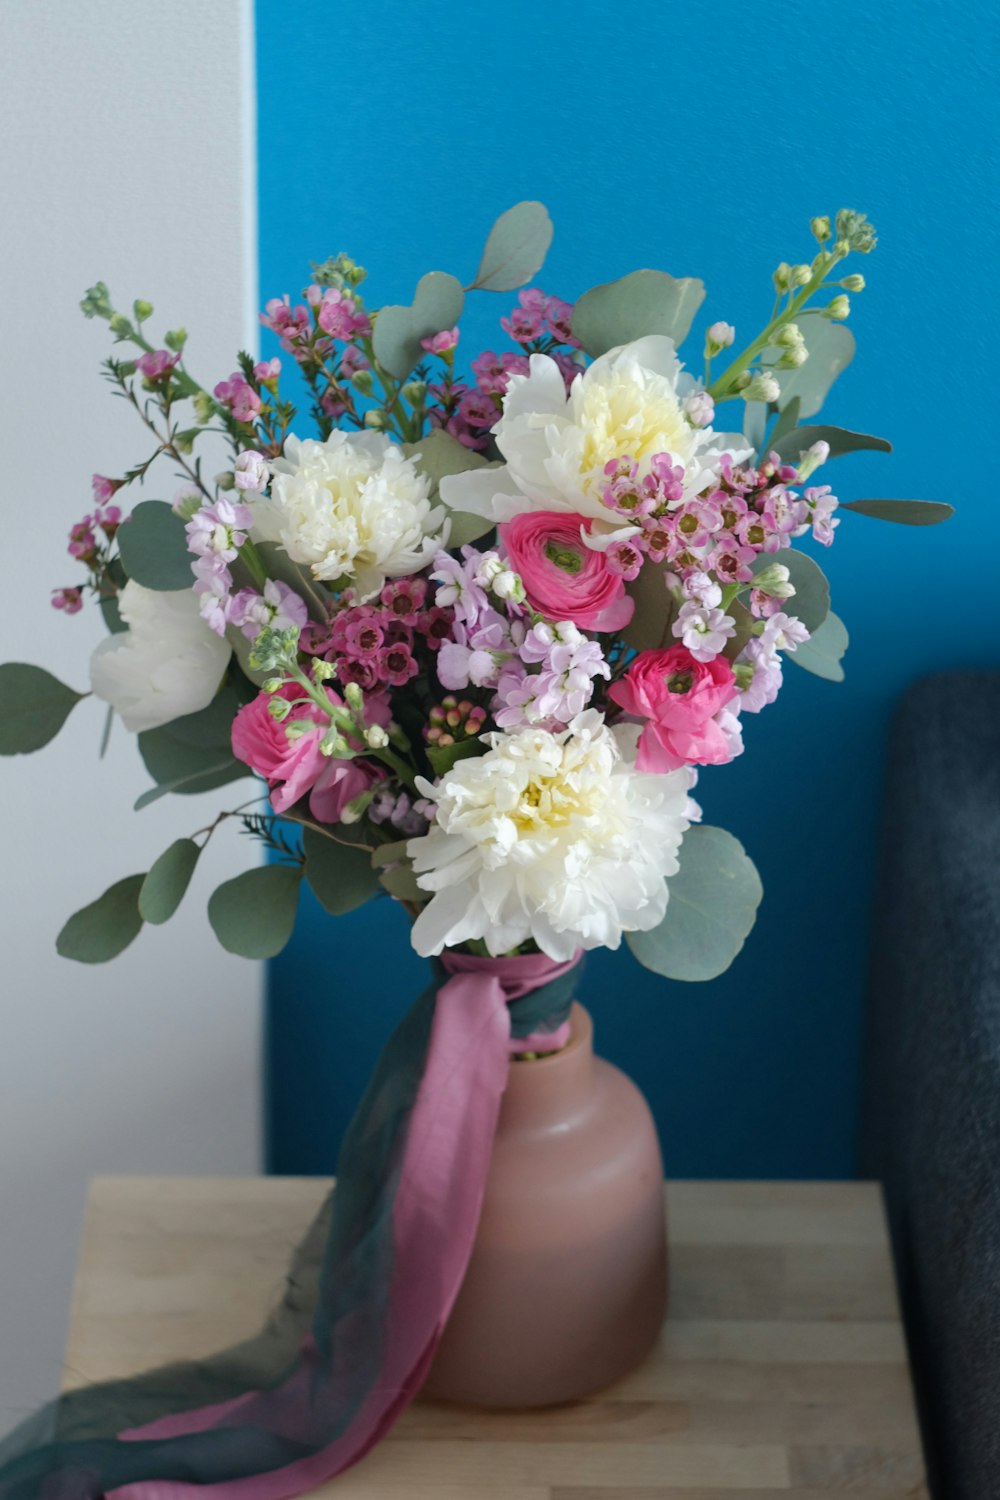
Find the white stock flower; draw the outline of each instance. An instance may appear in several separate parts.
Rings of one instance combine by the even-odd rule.
[[[671,338],[653,334],[608,352],[580,373],[567,395],[561,370],[548,355],[531,355],[528,376],[512,376],[493,435],[506,462],[504,466],[444,477],[439,488],[447,506],[502,522],[527,511],[541,510],[578,513],[597,525],[598,533],[612,534],[621,528],[621,518],[604,505],[599,494],[608,481],[604,471],[608,461],[629,457],[638,464],[640,477],[649,473],[653,455],[667,453],[685,470],[683,500],[700,493],[718,479],[722,455],[728,452],[736,464],[752,453],[741,434],[718,434],[709,426],[691,425],[684,404],[702,388],[682,369]]]
[[[92,691],[116,710],[128,730],[135,732],[151,729],[206,707],[215,696],[232,652],[228,643],[213,632],[200,616],[198,596],[190,589],[166,592],[149,590],[130,580],[124,587],[118,599],[120,612],[129,629],[105,639],[94,651],[89,668]]]
[[[293,561],[309,566],[317,580],[350,582],[361,602],[376,596],[386,580],[422,570],[448,538],[444,509],[430,506],[429,483],[409,458],[382,433],[334,431],[325,442],[287,438],[283,457],[273,461],[269,499],[254,502],[255,535],[280,542]]]
[[[666,774],[639,773],[634,769],[635,727],[610,730],[596,710],[586,710],[559,734],[534,727],[490,735],[491,749],[483,756],[459,761],[435,786],[419,782],[421,794],[437,804],[436,822],[425,836],[408,841],[418,885],[434,895],[415,921],[412,944],[424,957],[473,938],[483,938],[490,952],[500,955],[530,939],[557,961],[571,958],[578,948],[618,947],[623,931],[652,929],[663,919],[668,899],[667,877],[678,871],[678,849],[696,810],[687,795],[695,777],[689,768]]]

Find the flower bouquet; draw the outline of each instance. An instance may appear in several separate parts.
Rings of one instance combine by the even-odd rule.
[[[90,691],[134,734],[153,784],[136,805],[258,777],[207,829],[178,839],[142,874],[119,882],[65,923],[58,950],[82,962],[106,961],[180,905],[207,840],[236,819],[270,854],[210,896],[209,920],[226,949],[253,959],[274,956],[290,938],[303,880],[334,917],[386,892],[413,916],[412,945],[434,961],[432,985],[393,1036],[346,1139],[328,1219],[296,1276],[320,1275],[311,1300],[291,1297],[270,1327],[252,1375],[232,1354],[159,1384],[132,1382],[109,1414],[93,1391],[75,1399],[70,1430],[21,1441],[0,1479],[2,1500],[36,1494],[39,1474],[68,1474],[66,1495],[153,1495],[149,1482],[255,1484],[258,1498],[297,1493],[357,1461],[426,1380],[464,1283],[469,1283],[508,1071],[545,1081],[586,1025],[571,997],[582,952],[627,943],[641,964],[671,979],[708,980],[730,965],[751,929],[762,888],[737,839],[702,822],[697,775],[742,753],[744,728],[780,691],[785,661],[836,682],[848,638],[810,544],[828,547],[844,513],[921,525],[944,519],[950,508],[930,501],[839,500],[815,472],[830,458],[887,441],[813,420],[855,347],[845,321],[865,278],[844,263],[875,248],[872,226],[853,210],[812,220],[812,259],[777,267],[766,326],[738,352],[732,325],[713,320],[684,366],[678,355],[706,296],[701,281],[643,269],[568,302],[530,285],[500,322],[510,346],[459,365],[459,323],[466,294],[521,289],[540,270],[553,230],[540,203],[520,203],[496,222],[471,285],[439,271],[421,277],[410,306],[370,306],[363,269],[343,254],[315,267],[301,302],[275,297],[260,318],[283,352],[256,362],[249,354],[210,391],[187,371],[184,330],[150,341],[148,302],[117,312],[103,283],[86,293],[84,313],[107,320],[119,350],[104,371],[146,430],[148,456],[121,477],[93,476],[94,508],[72,530],[69,549],[85,573],[52,599],[68,615],[96,599],[109,632],[92,656]],[[83,695],[34,666],[0,667],[0,751],[33,751],[48,742]],[[164,459],[182,482],[172,500],[128,499]],[[654,1145],[656,1206],[642,1255],[662,1259],[662,1195]],[[226,465],[209,478],[202,453],[223,439]]]

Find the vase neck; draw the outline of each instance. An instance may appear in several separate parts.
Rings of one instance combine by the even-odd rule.
[[[520,1128],[540,1128],[573,1116],[585,1109],[591,1096],[594,1064],[592,1022],[588,1011],[574,1002],[570,1017],[570,1039],[562,1049],[547,1056],[511,1061],[503,1104],[504,1121]]]

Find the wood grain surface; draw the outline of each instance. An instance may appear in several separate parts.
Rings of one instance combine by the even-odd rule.
[[[659,1346],[645,1365],[595,1398],[544,1411],[488,1414],[420,1401],[406,1413],[388,1440],[353,1470],[315,1493],[331,1500],[819,1500],[840,1493],[857,1500],[926,1500],[923,1466],[879,1189],[874,1184],[682,1182],[668,1185],[673,1301]],[[328,1186],[317,1179],[104,1179],[92,1183],[66,1358],[66,1387],[141,1371],[168,1360],[208,1354],[253,1332],[281,1293],[287,1260]]]

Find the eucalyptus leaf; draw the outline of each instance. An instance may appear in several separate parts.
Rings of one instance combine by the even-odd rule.
[[[458,761],[483,755],[489,748],[485,741],[478,737],[472,737],[447,746],[428,745],[426,749],[427,757],[437,777],[445,775]]]
[[[786,659],[807,671],[826,680],[836,682],[843,681],[845,676],[841,661],[849,645],[848,633],[841,619],[831,611],[809,640],[786,654]]]
[[[808,354],[806,362],[797,368],[789,370],[771,369],[782,390],[776,405],[782,410],[797,396],[800,402],[799,413],[800,418],[812,416],[820,410],[834,381],[853,359],[856,347],[854,337],[844,324],[817,316],[802,317],[800,324]]]
[[[726,641],[723,653],[730,662],[734,662],[751,638],[753,631],[754,619],[749,610],[737,599],[733,599],[727,607],[726,613],[733,621],[736,627],[734,635]]]
[[[769,450],[777,448],[784,437],[796,428],[799,420],[801,397],[794,397],[778,413],[768,441]]]
[[[379,891],[379,881],[371,862],[371,848],[359,842],[353,848],[329,836],[306,825],[303,834],[303,849],[305,856],[305,873],[308,884],[325,910],[334,915],[343,915],[363,905]]]
[[[128,628],[120,612],[117,595],[112,594],[100,600],[100,611],[105,624],[111,634],[123,633]]]
[[[287,944],[294,928],[302,871],[299,865],[263,865],[246,871],[217,888],[210,899],[208,909],[209,920],[222,946],[228,951],[242,957],[259,960],[275,957]]]
[[[168,793],[192,794],[213,789],[252,774],[248,766],[234,757],[228,748],[228,741],[203,745],[187,743],[172,732],[173,725],[141,732],[138,736],[139,749],[146,768],[157,784],[137,800],[136,811]]]
[[[70,917],[58,935],[56,945],[58,953],[63,957],[86,963],[106,962],[125,950],[140,932],[143,922],[138,905],[139,894],[146,878],[144,873],[127,877],[111,886],[95,901]]]
[[[833,426],[807,425],[787,432],[776,440],[773,434],[769,446],[788,462],[797,462],[800,456],[816,442],[825,441],[829,446],[831,459],[851,452],[867,450],[888,453],[892,451],[892,444],[886,439]]]
[[[73,708],[86,694],[76,692],[44,669],[30,664],[9,662],[0,665],[0,755],[26,754],[42,748],[56,736]]]
[[[428,893],[419,886],[412,867],[408,862],[404,862],[384,870],[381,875],[381,884],[390,895],[400,901],[410,903],[420,903],[428,900]]]
[[[666,586],[665,565],[647,563],[635,579],[627,583],[627,592],[636,604],[632,619],[622,633],[626,645],[637,651],[666,648],[676,643],[671,631],[671,626],[678,613],[680,603]]]
[[[433,429],[418,442],[403,445],[403,452],[415,461],[420,471],[428,477],[434,491],[438,492],[442,478],[485,468],[497,468],[498,464],[487,460],[478,452],[468,449],[444,429]],[[492,520],[447,507],[450,521],[449,547],[455,548],[478,540],[494,528]]]
[[[501,292],[511,291],[529,282],[542,267],[553,237],[553,225],[545,205],[537,201],[527,200],[519,203],[501,215],[490,231],[475,279],[468,288]]]
[[[464,301],[464,292],[458,278],[442,272],[431,272],[420,279],[411,306],[386,306],[379,311],[375,319],[373,333],[373,346],[377,362],[394,377],[404,380],[425,354],[420,341],[454,327],[460,317]]]
[[[872,499],[862,499],[841,503],[840,508],[885,521],[913,526],[937,525],[954,515],[954,507],[948,503],[918,500]]]
[[[407,858],[407,850],[409,839],[402,839],[380,845],[371,852],[371,863],[374,869],[380,869],[392,864],[399,863]]]
[[[237,713],[254,695],[239,688],[233,682],[226,682],[208,705],[203,709],[173,720],[163,728],[171,738],[195,748],[230,748],[233,721]]]
[[[175,913],[186,892],[201,853],[201,847],[191,838],[180,838],[170,845],[155,862],[146,876],[138,896],[139,913],[145,921],[155,924],[165,923]]]
[[[830,608],[830,593],[828,581],[817,563],[808,554],[789,547],[772,554],[760,553],[751,566],[755,574],[774,564],[782,564],[788,569],[791,583],[797,592],[783,603],[784,612],[797,618],[812,632],[816,631],[826,618]]]
[[[738,840],[722,828],[695,825],[686,833],[680,851],[680,870],[667,881],[669,897],[665,918],[653,931],[628,933],[625,940],[641,964],[664,977],[686,981],[707,981],[723,973],[737,956],[754,924],[762,893],[759,875]]]
[[[158,591],[177,591],[192,587],[191,555],[187,548],[184,522],[165,501],[151,500],[137,504],[130,518],[123,523],[117,534],[121,561],[129,578],[146,588]]]
[[[743,432],[754,453],[759,454],[764,443],[768,413],[768,406],[766,402],[746,402],[745,407]]]
[[[659,270],[641,269],[613,282],[597,286],[583,295],[576,304],[573,316],[573,331],[587,353],[596,358],[616,346],[626,344],[647,335],[666,335],[678,346],[682,343],[705,296],[704,283],[696,278],[676,278]]]

